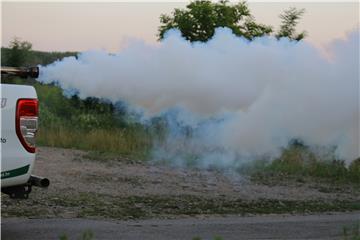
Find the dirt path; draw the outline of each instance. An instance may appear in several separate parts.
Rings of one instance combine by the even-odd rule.
[[[14,240],[21,239],[26,240],[49,239],[59,239],[60,235],[64,234],[71,239],[78,239],[86,231],[90,229],[95,239],[122,239],[141,240],[145,239],[150,240],[181,240],[190,240],[197,236],[203,239],[214,239],[215,236],[220,236],[223,240],[256,239],[344,239],[343,230],[344,227],[351,227],[356,221],[360,221],[360,212],[353,212],[355,213],[324,215],[298,216],[279,215],[265,216],[243,217],[229,216],[225,218],[186,219],[164,220],[159,220],[155,219],[138,221],[109,221],[74,219],[6,219],[2,221],[2,240]]]

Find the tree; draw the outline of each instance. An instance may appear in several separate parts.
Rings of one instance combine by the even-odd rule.
[[[180,30],[184,38],[192,42],[195,41],[200,41],[205,42],[211,38],[214,34],[216,27],[229,27],[235,35],[244,37],[251,40],[255,37],[258,37],[268,35],[272,32],[272,27],[262,24],[256,23],[254,17],[250,14],[250,10],[245,2],[240,2],[231,6],[227,0],[222,0],[218,3],[214,3],[208,0],[197,0],[187,5],[185,10],[175,9],[171,16],[163,14],[160,17],[161,26],[159,28],[159,32],[158,34],[159,40],[163,39],[166,31],[172,28],[176,28]]]
[[[10,50],[8,58],[8,64],[11,66],[17,67],[22,66],[26,63],[27,63],[30,56],[30,52],[32,48],[32,44],[26,41],[22,41],[18,38],[16,37],[10,42],[9,46]]]
[[[280,29],[276,35],[276,38],[279,39],[283,37],[286,37],[292,40],[300,41],[301,40],[306,36],[306,32],[304,31],[300,33],[299,34],[295,32],[295,28],[298,23],[298,21],[304,13],[305,12],[304,8],[299,10],[293,7],[289,9],[284,11],[284,13],[280,15],[281,20],[282,18],[282,23],[280,27]]]

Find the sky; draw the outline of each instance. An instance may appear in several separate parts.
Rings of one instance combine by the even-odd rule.
[[[106,3],[84,2],[77,3],[65,2],[2,2],[1,27],[1,46],[7,46],[15,36],[32,43],[35,50],[50,51],[84,51],[94,49],[104,49],[110,52],[115,52],[124,48],[130,39],[139,39],[151,44],[157,44],[157,30],[160,24],[159,17],[163,13],[170,14],[174,8],[184,8],[187,3],[183,2],[132,2],[112,2]],[[280,24],[279,14],[285,9],[290,7],[305,8],[306,12],[298,25],[298,31],[306,30],[308,34],[307,41],[320,48],[324,48],[328,44],[335,39],[345,37],[347,33],[359,27],[359,2],[331,2],[327,3],[321,2],[317,3],[307,2],[302,3],[270,2],[248,2],[252,13],[258,22],[271,25],[277,30]]]

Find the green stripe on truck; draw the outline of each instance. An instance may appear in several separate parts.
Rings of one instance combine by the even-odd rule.
[[[11,170],[7,171],[1,172],[1,179],[3,179],[19,176],[27,173],[29,169],[30,165],[26,165],[26,166]]]

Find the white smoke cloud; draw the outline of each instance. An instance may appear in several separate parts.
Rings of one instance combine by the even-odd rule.
[[[285,39],[277,40],[271,37],[262,37],[250,42],[234,35],[227,28],[218,28],[213,38],[206,43],[191,43],[183,39],[178,31],[172,30],[168,32],[165,39],[157,46],[148,46],[141,42],[136,41],[120,52],[112,54],[102,51],[90,51],[79,54],[78,58],[70,57],[41,68],[39,81],[46,83],[56,81],[65,89],[78,89],[81,98],[91,96],[105,98],[115,101],[122,100],[133,106],[142,108],[146,116],[162,115],[170,109],[182,109],[176,112],[176,119],[192,126],[197,126],[194,138],[182,147],[189,149],[220,149],[222,151],[208,151],[200,161],[204,166],[217,162],[224,162],[231,166],[239,157],[246,158],[265,155],[274,156],[294,138],[300,138],[307,144],[313,146],[337,146],[336,154],[341,158],[349,161],[359,156],[359,30],[349,34],[347,40],[336,41],[330,47],[332,59],[327,59],[316,49],[305,42],[296,42]],[[168,146],[165,148],[157,148],[155,152],[161,155],[168,154],[181,158],[179,152]],[[169,145],[178,143],[176,137],[170,136]]]

